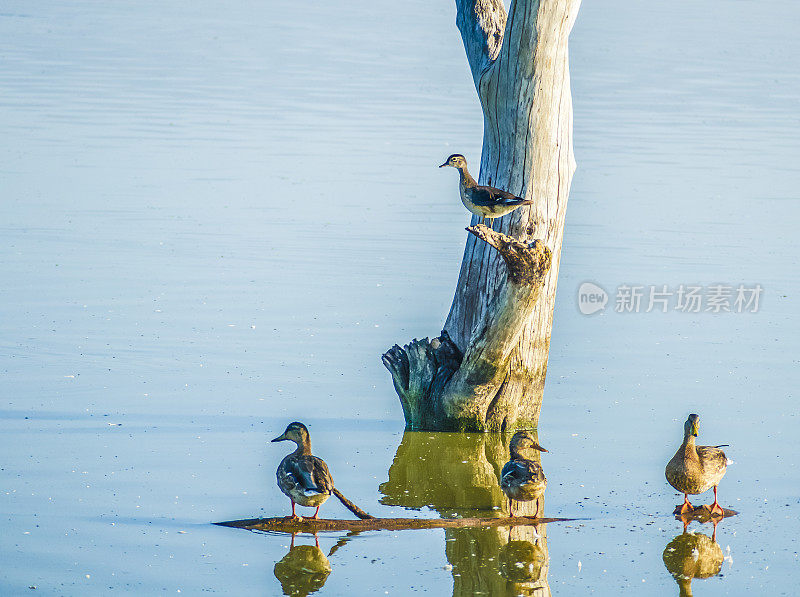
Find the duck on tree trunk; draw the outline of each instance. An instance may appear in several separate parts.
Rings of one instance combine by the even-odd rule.
[[[477,431],[498,431],[537,426],[544,388],[566,205],[575,164],[572,147],[572,109],[568,62],[568,38],[581,0],[512,0],[508,14],[501,0],[456,0],[457,21],[484,116],[483,148],[478,185],[497,188],[524,203],[499,218],[498,232],[478,223],[479,214],[473,216],[453,303],[440,337],[413,341],[402,347],[396,345],[383,355],[383,363],[390,372],[404,411],[407,429]]]

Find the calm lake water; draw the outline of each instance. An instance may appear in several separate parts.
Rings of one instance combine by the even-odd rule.
[[[798,165],[800,150],[797,3],[584,1],[571,42],[577,170],[568,212],[547,386],[539,432],[548,482],[545,515],[580,519],[533,529],[342,533],[299,538],[255,533],[213,526],[210,522],[289,513],[289,503],[274,484],[274,471],[287,446],[267,443],[292,420],[304,420],[343,493],[375,515],[436,517],[498,514],[497,468],[505,458],[503,437],[404,434],[401,409],[379,357],[393,343],[438,333],[446,315],[458,273],[468,216],[458,200],[455,175],[435,168],[453,151],[479,161],[482,121],[450,2],[279,3],[7,1],[0,8],[0,454],[0,595],[202,594],[325,594],[652,595],[684,594],[664,561],[685,571],[693,552],[723,557],[719,574],[690,585],[697,595],[796,595],[800,507],[798,415]],[[720,487],[720,502],[741,512],[717,528],[718,554],[701,535],[680,538],[682,526],[668,514],[680,499],[662,476],[690,411],[702,415],[701,442],[722,444],[734,462]],[[681,312],[674,308],[679,286],[763,288],[757,312]],[[609,295],[606,310],[588,317],[578,310],[578,287],[590,280]],[[621,284],[643,290],[640,312],[615,312]],[[650,287],[673,292],[666,313],[648,307]],[[340,519],[349,513],[331,500],[321,512]],[[689,528],[711,537],[710,524]]]

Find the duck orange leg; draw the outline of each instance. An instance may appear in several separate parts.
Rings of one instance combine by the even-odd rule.
[[[319,518],[318,517],[318,513],[319,513],[320,506],[317,506],[314,515],[310,518],[315,519]]]
[[[509,499],[509,517],[514,517],[513,508],[513,501],[510,497]]]
[[[300,517],[296,514],[295,509],[295,502],[290,497],[292,509],[291,519],[299,519]]]
[[[688,499],[688,494],[684,494],[684,502],[679,508],[676,508],[676,514],[684,514],[693,512],[694,508]]]
[[[710,511],[711,515],[717,514],[724,517],[724,510],[719,504],[717,498],[717,486],[713,486],[714,494],[714,502],[710,507]]]
[[[683,523],[683,534],[687,533],[688,527],[692,520],[691,516],[685,515],[680,515],[679,517],[680,519]]]

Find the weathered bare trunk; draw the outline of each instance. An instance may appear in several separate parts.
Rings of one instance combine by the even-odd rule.
[[[416,340],[402,348],[395,346],[383,356],[402,402],[408,429],[495,431],[537,425],[545,381],[565,213],[571,179],[575,168],[572,147],[572,111],[568,64],[568,37],[581,0],[513,0],[507,15],[501,0],[456,0],[457,20],[484,115],[484,130],[479,183],[499,187],[535,202],[504,217],[494,227],[503,235],[478,234],[475,225],[470,229],[454,300],[441,336],[433,340]],[[530,261],[538,263],[532,276],[515,279],[503,263],[510,246],[519,254],[530,244]],[[542,241],[534,247],[532,238]]]

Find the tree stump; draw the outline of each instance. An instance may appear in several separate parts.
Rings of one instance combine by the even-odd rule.
[[[497,294],[482,326],[474,331],[469,345],[463,355],[446,331],[432,340],[415,340],[402,348],[396,345],[383,355],[383,363],[390,372],[404,411],[408,430],[430,429],[464,431],[506,430],[510,418],[518,425],[523,420],[535,424],[518,411],[526,406],[523,402],[511,404],[501,399],[502,388],[508,383],[511,370],[517,364],[511,362],[530,312],[539,297],[552,260],[550,251],[541,241],[523,242],[491,229],[483,224],[466,228],[473,235],[496,249],[505,263],[508,274],[507,280]]]

